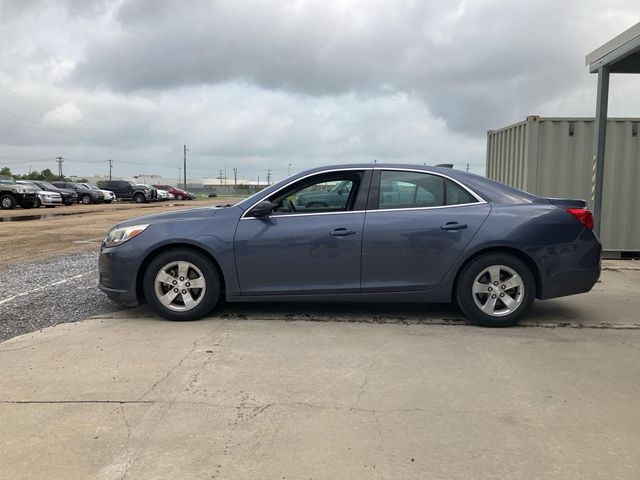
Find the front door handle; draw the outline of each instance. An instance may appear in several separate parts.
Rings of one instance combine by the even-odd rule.
[[[453,231],[460,230],[468,228],[468,224],[463,224],[456,222],[448,222],[440,227],[444,230]]]
[[[349,230],[345,228],[337,228],[330,232],[330,235],[339,237],[342,236],[346,236],[353,235],[357,232],[354,230]]]

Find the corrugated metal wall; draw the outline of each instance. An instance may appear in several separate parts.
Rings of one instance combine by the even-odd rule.
[[[593,118],[548,118],[532,116],[520,123],[495,131],[489,131],[487,137],[487,157],[486,172],[488,177],[541,196],[581,198],[591,202],[594,126]],[[606,251],[640,251],[640,119],[620,119],[608,119],[601,237]]]

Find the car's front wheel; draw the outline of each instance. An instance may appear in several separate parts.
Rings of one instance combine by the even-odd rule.
[[[170,320],[182,321],[195,320],[206,315],[215,307],[220,297],[220,279],[217,269],[206,256],[196,251],[185,249],[172,249],[161,254],[152,260],[145,272],[143,280],[143,289],[146,300],[159,315]]]
[[[489,253],[476,258],[466,265],[461,273],[457,284],[456,295],[459,306],[474,324],[491,327],[504,327],[513,326],[529,312],[536,295],[536,286],[534,277],[528,266],[519,259],[512,255],[504,253]]]
[[[92,199],[90,195],[86,194],[88,195],[83,195],[81,198],[81,203],[85,205],[88,205],[92,203]]]

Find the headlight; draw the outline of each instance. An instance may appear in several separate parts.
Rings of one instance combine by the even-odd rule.
[[[137,236],[143,232],[148,226],[148,225],[139,225],[133,226],[114,229],[109,232],[103,243],[104,247],[113,247],[121,244]]]
[[[17,193],[22,194],[26,193],[28,191],[24,188],[17,188]]]

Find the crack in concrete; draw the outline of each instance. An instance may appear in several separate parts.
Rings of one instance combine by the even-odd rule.
[[[370,372],[372,368],[376,361],[374,360],[373,360],[366,369],[365,376],[364,380],[360,386],[360,390],[358,394],[358,396],[356,400],[355,405],[359,405],[360,400],[363,394],[368,383],[369,377]]]
[[[219,327],[211,332],[199,338],[194,341],[190,350],[171,368],[167,372],[164,376],[157,381],[142,395],[140,399],[144,399],[147,395],[154,391],[158,386],[169,378],[173,372],[179,368],[183,364],[186,359],[194,353],[197,348],[199,343],[212,336],[220,330],[226,323],[226,321],[222,321]]]
[[[131,428],[125,413],[124,410],[124,404],[120,404],[120,410],[121,414],[127,429],[127,436],[123,447],[126,453],[128,460],[123,473],[121,477],[121,480],[125,479],[131,466],[133,461],[133,457],[132,453],[129,448],[129,444],[131,436]]]

